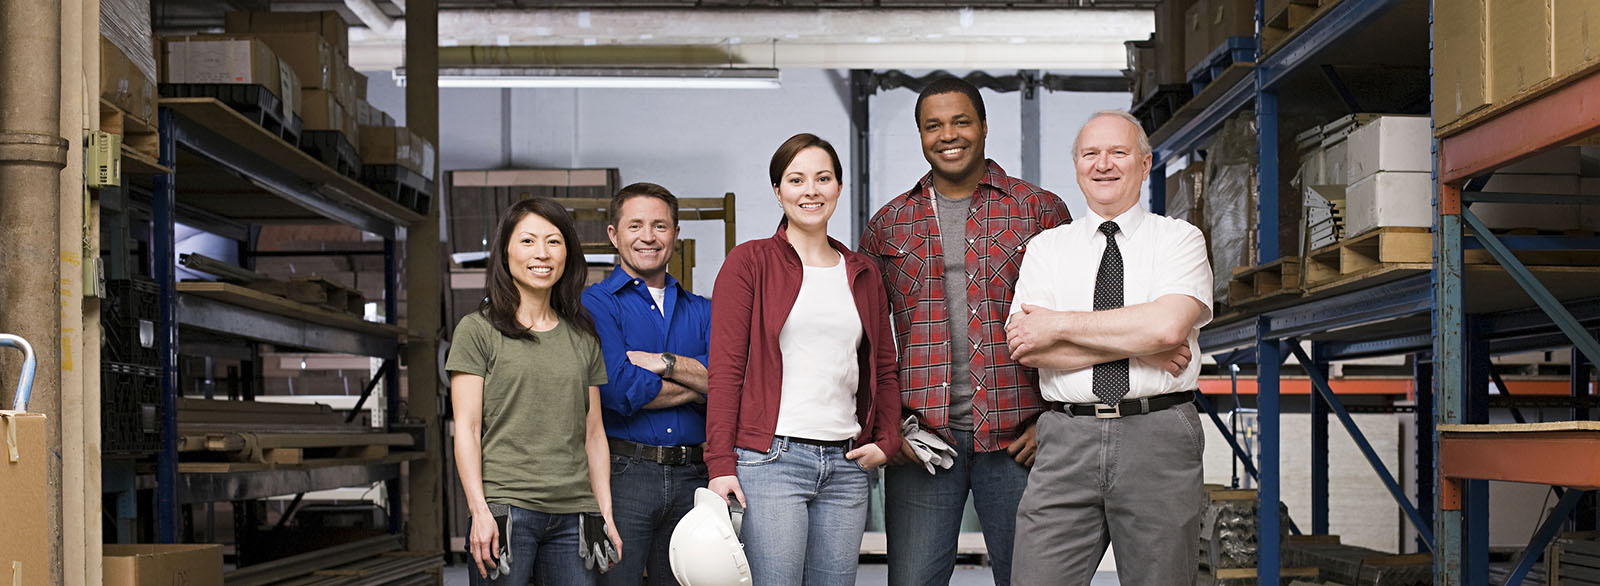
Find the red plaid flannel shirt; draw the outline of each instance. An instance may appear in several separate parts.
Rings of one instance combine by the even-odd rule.
[[[860,250],[878,261],[890,300],[898,349],[903,410],[917,414],[922,425],[951,441],[948,425],[950,371],[952,344],[974,353],[971,361],[976,451],[993,451],[1006,448],[1047,405],[1039,392],[1037,372],[1011,360],[1004,329],[1026,242],[1039,232],[1071,221],[1070,213],[1058,195],[1008,175],[993,160],[969,202],[972,211],[967,222],[966,268],[970,276],[967,294],[967,335],[961,341],[951,341],[945,297],[943,254],[937,219],[928,201],[933,192],[931,172],[914,187],[886,204],[871,220],[860,241]]]

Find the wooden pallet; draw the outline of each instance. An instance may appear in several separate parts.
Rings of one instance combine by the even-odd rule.
[[[1287,4],[1279,9],[1277,13],[1268,16],[1265,20],[1261,35],[1263,58],[1296,36],[1310,24],[1320,18],[1341,1],[1339,0],[1290,0]]]
[[[1234,568],[1200,572],[1197,583],[1202,586],[1256,586],[1258,569],[1253,568]],[[1314,567],[1287,567],[1279,569],[1280,584],[1288,585],[1296,581],[1314,581],[1318,578],[1319,570]]]
[[[1253,267],[1236,267],[1229,284],[1228,302],[1231,307],[1245,307],[1265,304],[1274,300],[1291,299],[1299,297],[1301,293],[1300,258],[1281,258],[1271,262]]]
[[[122,136],[121,152],[123,160],[123,170],[125,175],[148,175],[171,172],[170,168],[159,165],[159,137],[158,128],[149,121],[144,120],[124,111],[108,100],[101,98],[100,103],[100,129],[105,132]]]
[[[1392,227],[1383,228],[1315,249],[1305,256],[1302,274],[1303,288],[1309,293],[1325,290],[1329,287],[1357,281],[1365,281],[1375,276],[1420,268],[1427,271],[1432,265],[1432,236],[1427,228],[1412,228]]]

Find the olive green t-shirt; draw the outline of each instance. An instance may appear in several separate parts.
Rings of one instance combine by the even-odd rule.
[[[467,314],[457,326],[445,369],[484,377],[482,429],[482,477],[486,501],[552,514],[595,512],[599,510],[589,482],[587,456],[585,451],[588,388],[606,383],[605,366],[598,342],[592,335],[576,330],[563,319],[553,330],[536,333],[538,342],[508,338],[495,329],[481,312]]]

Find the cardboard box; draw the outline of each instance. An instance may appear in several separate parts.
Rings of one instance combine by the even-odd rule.
[[[300,114],[300,108],[302,101],[302,93],[301,84],[298,74],[287,63],[280,59],[279,64],[280,80],[276,92],[282,100],[282,111],[286,121],[291,120],[294,115]]]
[[[47,418],[44,414],[9,411],[0,411],[0,518],[5,519],[5,530],[0,532],[0,584],[47,584],[50,576],[50,551],[49,514],[51,508],[47,500],[48,472],[51,456],[46,446]],[[10,456],[13,446],[16,451],[15,460]]]
[[[1551,8],[1548,0],[1488,0],[1489,62],[1490,103],[1502,103],[1538,83],[1553,76]]]
[[[106,544],[103,551],[103,582],[105,586],[179,586],[211,584],[222,585],[223,566],[221,546],[212,544],[121,545]]]
[[[1432,152],[1431,119],[1426,116],[1384,116],[1357,128],[1350,133],[1346,153],[1346,170],[1348,182],[1354,182],[1378,172],[1393,171],[1416,172],[1432,172]]]
[[[414,171],[420,171],[412,155],[413,140],[412,135],[405,127],[389,127],[367,126],[361,129],[360,156],[364,165],[398,165]]]
[[[1600,206],[1594,205],[1583,205],[1581,211],[1581,224],[1584,229],[1600,231]],[[1600,178],[1585,177],[1580,179],[1580,193],[1584,195],[1600,195]]]
[[[1554,26],[1554,73],[1559,76],[1576,72],[1585,65],[1600,58],[1600,4],[1592,0],[1553,0],[1552,19]]]
[[[253,84],[263,85],[275,91],[281,91],[281,75],[277,55],[264,43],[255,39],[243,39],[226,36],[194,36],[190,37],[172,37],[163,39],[164,83]]]
[[[1540,230],[1572,230],[1581,228],[1583,223],[1582,210],[1574,205],[1509,204],[1497,203],[1477,203],[1471,205],[1470,210],[1492,229],[1511,229],[1528,228]],[[1483,187],[1484,192],[1560,195],[1574,195],[1580,193],[1583,179],[1575,175],[1536,175],[1495,173]]]
[[[1216,45],[1211,43],[1210,34],[1210,0],[1195,0],[1185,11],[1183,31],[1185,47],[1184,51],[1183,70],[1186,78],[1188,71],[1205,58]]]
[[[149,122],[154,121],[157,87],[154,80],[144,75],[128,56],[102,35],[100,39],[100,95],[133,117]]]
[[[326,130],[343,131],[343,111],[334,98],[333,91],[320,90],[302,90],[303,102],[301,114],[303,123],[303,130]]]
[[[1210,0],[1210,17],[1208,41],[1213,49],[1221,45],[1226,38],[1240,36],[1255,37],[1255,0]]]
[[[1185,13],[1188,7],[1187,0],[1162,0],[1155,9],[1155,36],[1156,84],[1179,84],[1186,83],[1185,53],[1186,49],[1185,34]]]
[[[364,101],[367,99],[368,77],[352,68],[350,71],[353,82],[355,100]]]
[[[1583,156],[1581,147],[1559,147],[1518,162],[1503,166],[1496,170],[1496,174],[1527,175],[1581,175],[1583,170]]]
[[[1487,0],[1436,0],[1433,30],[1434,44],[1433,61],[1433,111],[1436,126],[1442,127],[1488,104]]]
[[[1430,173],[1398,172],[1380,172],[1349,185],[1345,193],[1346,208],[1346,239],[1380,227],[1402,226],[1407,227],[1430,227],[1433,221],[1432,194],[1432,179]]]
[[[224,27],[227,33],[281,33],[308,32],[320,34],[340,55],[348,56],[348,25],[337,12],[329,11],[320,12],[230,12],[225,15]]]
[[[435,181],[436,153],[434,145],[425,138],[413,133],[413,148],[412,153],[416,158],[415,162],[426,180]]]
[[[332,66],[335,53],[331,45],[315,33],[253,33],[248,35],[265,43],[294,70],[300,81],[300,87],[314,89],[327,89],[333,87]]]
[[[356,104],[357,96],[355,88],[357,72],[345,63],[343,67],[343,73],[340,78],[341,85],[340,90],[343,100],[341,103],[348,106]]]

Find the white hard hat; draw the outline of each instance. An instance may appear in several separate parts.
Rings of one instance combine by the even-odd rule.
[[[724,499],[706,488],[700,488],[695,491],[694,508],[685,514],[674,529],[670,542],[669,558],[674,575],[681,586],[747,586],[752,584],[752,576],[727,503]]]

